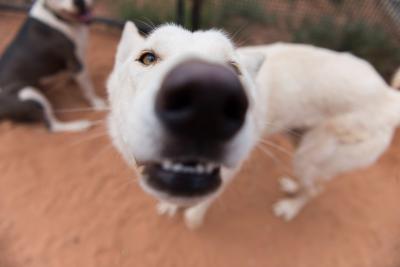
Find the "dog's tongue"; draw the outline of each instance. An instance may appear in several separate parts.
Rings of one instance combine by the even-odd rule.
[[[84,23],[89,23],[91,22],[93,18],[92,13],[91,11],[87,11],[86,13],[82,14],[79,16],[79,20]]]

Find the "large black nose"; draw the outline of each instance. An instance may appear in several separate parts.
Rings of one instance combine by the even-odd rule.
[[[157,95],[156,102],[156,113],[163,124],[174,136],[178,137],[187,138],[191,140],[224,142],[229,139],[237,133],[244,123],[246,112],[248,108],[248,100],[238,76],[234,71],[224,66],[196,60],[191,60],[180,64],[170,71],[166,76]]]

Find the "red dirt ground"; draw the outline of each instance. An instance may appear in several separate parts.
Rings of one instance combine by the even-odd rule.
[[[194,232],[186,229],[180,217],[170,219],[158,216],[155,211],[155,201],[140,190],[132,173],[110,145],[105,133],[105,127],[100,124],[88,132],[76,134],[50,134],[40,125],[16,125],[9,122],[1,122],[0,130],[0,267],[226,267],[400,267],[400,179],[399,174],[400,152],[400,134],[397,134],[390,149],[374,167],[344,175],[331,183],[324,194],[311,203],[298,218],[287,224],[272,215],[271,206],[281,195],[278,189],[277,180],[289,166],[289,158],[281,153],[275,153],[281,159],[279,164],[257,149],[233,184],[211,209],[206,219],[204,227]],[[104,94],[104,82],[111,68],[118,34],[94,28],[89,53],[90,65],[97,88]],[[75,85],[67,83],[56,89],[48,89],[48,94],[58,109],[86,107]],[[24,17],[0,12],[0,45],[2,50],[10,40]],[[59,112],[59,116],[64,119],[80,118],[101,119],[105,115],[88,112],[72,113]],[[288,142],[277,136],[274,141],[288,148]]]

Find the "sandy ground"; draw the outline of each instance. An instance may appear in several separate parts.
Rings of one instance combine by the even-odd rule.
[[[0,125],[0,267],[188,267],[245,267],[400,267],[400,179],[399,175],[400,151],[400,133],[396,136],[390,149],[375,166],[339,177],[330,184],[325,193],[309,205],[300,216],[290,223],[285,223],[271,215],[271,205],[281,196],[276,179],[289,169],[290,157],[275,150],[275,155],[280,159],[275,161],[257,149],[239,176],[228,190],[210,210],[203,228],[195,232],[186,229],[180,217],[172,218],[159,217],[155,211],[155,201],[143,193],[139,188],[132,173],[110,145],[101,121],[98,126],[86,133],[74,134],[48,134],[41,125],[16,125],[4,121]],[[118,34],[95,29],[92,36],[89,58],[94,80],[99,91],[104,92],[104,82],[111,67]],[[86,106],[73,82],[45,90],[59,110]],[[24,17],[0,13],[0,42],[1,50],[8,43]],[[105,115],[88,112],[58,112],[64,120],[83,117],[100,121]],[[276,137],[274,141],[285,147],[290,148],[284,138]]]

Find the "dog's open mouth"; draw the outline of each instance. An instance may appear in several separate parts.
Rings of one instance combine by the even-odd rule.
[[[77,17],[80,22],[88,24],[88,23],[92,22],[93,18],[92,12],[90,11],[88,11],[84,13],[77,16]]]
[[[167,194],[172,197],[200,197],[211,193],[218,189],[221,183],[220,166],[216,164],[212,163],[197,161],[176,161],[166,160],[160,163],[154,163],[146,164],[143,171],[143,176],[147,185],[150,186],[153,190],[160,191]]]
[[[77,13],[63,10],[61,13],[61,17],[62,17],[70,21],[73,21],[81,23],[88,24],[91,22],[92,22],[93,18],[92,12],[89,10],[83,13]]]

